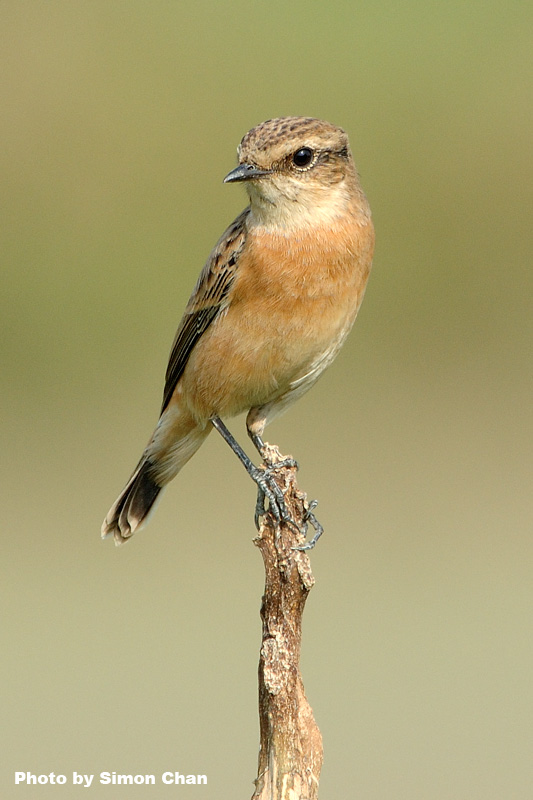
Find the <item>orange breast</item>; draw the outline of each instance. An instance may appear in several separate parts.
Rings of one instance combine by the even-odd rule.
[[[238,271],[228,308],[202,337],[194,349],[182,379],[183,394],[196,415],[205,419],[214,414],[229,416],[267,402],[285,391],[290,383],[306,373],[310,365],[348,332],[354,320],[364,292],[370,268],[373,248],[373,229],[371,223],[364,224],[351,220],[328,229],[315,229],[288,236],[272,233],[259,228],[251,230],[240,258]]]

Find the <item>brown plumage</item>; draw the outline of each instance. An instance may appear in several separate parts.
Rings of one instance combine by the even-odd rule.
[[[368,203],[360,187],[345,131],[328,123],[311,118],[291,117],[267,121],[248,132],[239,146],[239,166],[226,177],[226,182],[245,181],[251,203],[223,234],[204,266],[178,329],[170,355],[159,422],[132,477],[103,522],[102,536],[113,534],[118,544],[130,537],[145,520],[159,492],[196,451],[212,428],[211,419],[228,417],[247,411],[247,431],[261,453],[264,426],[307,390],[333,360],[352,325],[364,294],[373,254],[374,235]]]

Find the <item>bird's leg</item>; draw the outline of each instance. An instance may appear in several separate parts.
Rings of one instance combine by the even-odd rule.
[[[258,486],[258,493],[255,512],[255,522],[257,528],[259,517],[265,513],[265,497],[269,503],[269,508],[278,522],[290,520],[290,516],[287,511],[282,491],[273,478],[272,472],[276,467],[283,466],[284,462],[274,465],[268,464],[265,469],[256,467],[238,443],[220,418],[215,416],[211,418],[211,423],[229,445],[237,456],[250,476]],[[262,440],[258,436],[260,443],[264,447]]]

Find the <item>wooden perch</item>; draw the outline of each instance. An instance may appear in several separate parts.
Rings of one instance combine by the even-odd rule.
[[[316,800],[323,757],[322,738],[304,691],[299,665],[301,645],[301,621],[306,600],[314,581],[307,553],[293,549],[304,543],[309,508],[305,494],[298,490],[296,482],[296,468],[284,466],[275,471],[276,481],[284,493],[285,504],[296,526],[286,522],[278,523],[269,511],[262,517],[259,532],[254,541],[261,551],[264,561],[266,578],[261,610],[262,630],[259,670],[259,696],[260,742],[258,775],[252,800]],[[268,445],[270,464],[285,460],[276,447]]]

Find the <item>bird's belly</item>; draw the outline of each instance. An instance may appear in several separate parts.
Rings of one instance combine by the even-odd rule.
[[[231,416],[268,403],[295,390],[299,395],[309,388],[333,359],[352,325],[358,306],[357,301],[342,309],[328,301],[305,303],[305,311],[292,309],[292,314],[284,307],[271,307],[268,313],[255,313],[252,307],[243,308],[231,307],[216,321],[197,344],[181,381],[183,394],[196,418],[207,420],[214,415]]]

